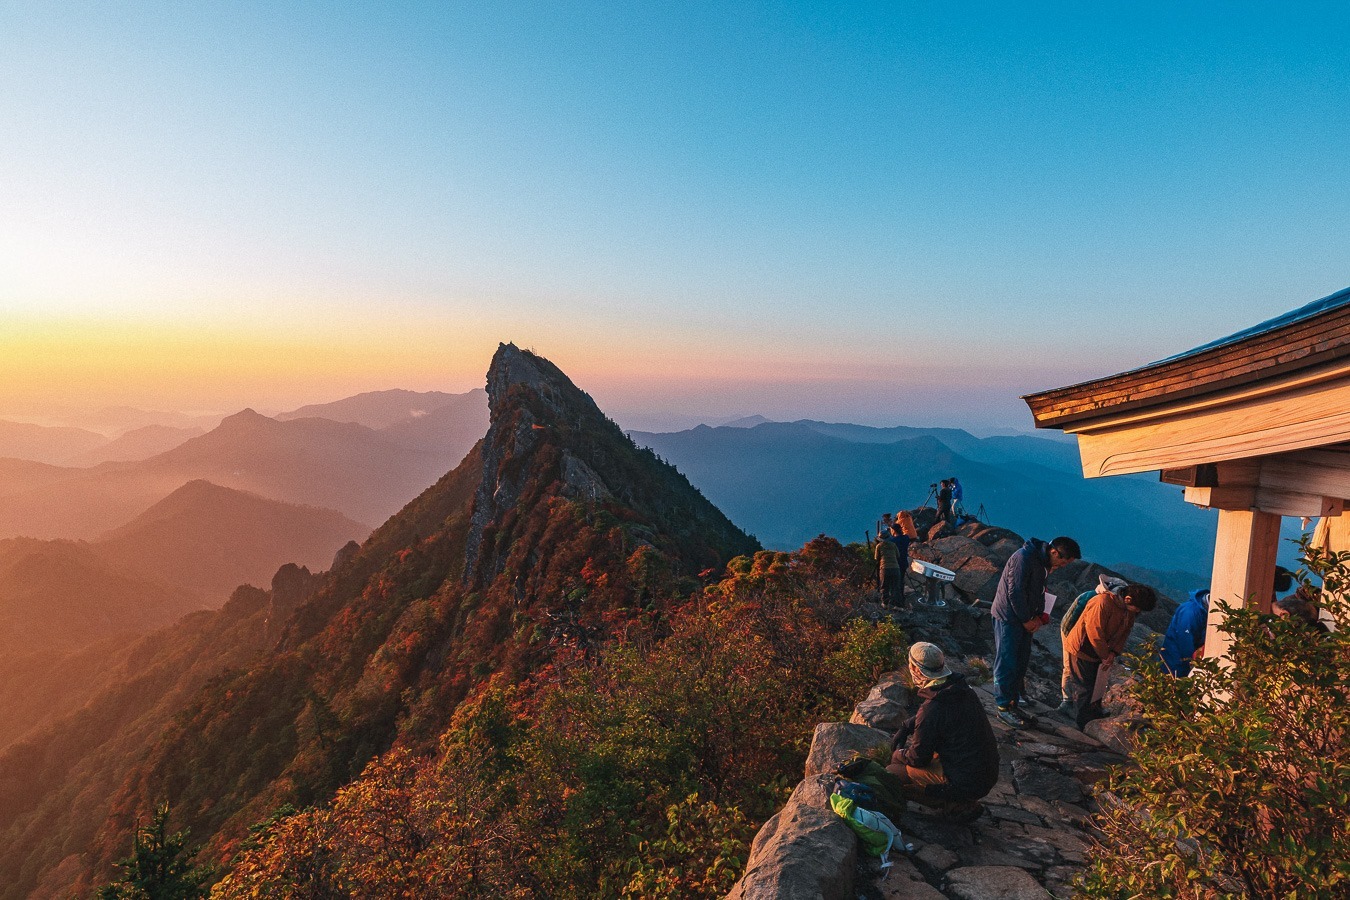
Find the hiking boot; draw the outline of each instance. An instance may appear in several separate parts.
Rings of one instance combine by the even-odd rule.
[[[1013,715],[1020,719],[1024,725],[1029,726],[1034,725],[1038,721],[1036,716],[1018,707],[1014,707],[1011,711]]]
[[[1014,712],[1011,708],[997,707],[996,714],[999,719],[1006,724],[1014,728],[1022,728],[1025,724],[1023,720],[1018,716]]]
[[[1053,711],[1053,712],[1070,719],[1074,719],[1075,713],[1073,704],[1068,701],[1064,701],[1057,707]]]

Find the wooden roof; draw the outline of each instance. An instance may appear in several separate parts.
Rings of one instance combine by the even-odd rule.
[[[1169,358],[1124,373],[1022,397],[1031,409],[1037,427],[1076,431],[1096,420],[1169,405],[1261,381],[1286,377],[1342,368],[1350,359],[1350,287],[1284,315]]]

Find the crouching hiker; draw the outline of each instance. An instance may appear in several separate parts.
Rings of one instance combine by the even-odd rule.
[[[952,673],[940,648],[928,642],[917,642],[909,648],[909,672],[923,702],[916,714],[902,725],[892,740],[892,758],[887,770],[905,782],[904,796],[964,819],[977,817],[982,808],[978,802],[996,785],[999,774],[999,756],[994,734],[978,697],[962,675]]]
[[[1146,585],[1130,583],[1119,590],[1099,593],[1091,599],[1065,639],[1064,648],[1067,676],[1064,686],[1072,716],[1080,730],[1094,718],[1100,717],[1100,697],[1095,695],[1101,668],[1111,665],[1124,648],[1138,614],[1155,608],[1157,600],[1155,591]]]

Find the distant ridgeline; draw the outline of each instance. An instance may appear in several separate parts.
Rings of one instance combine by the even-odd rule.
[[[978,438],[960,429],[902,427],[878,428],[803,420],[795,422],[762,422],[752,427],[700,427],[675,433],[631,432],[636,442],[676,465],[722,510],[772,548],[794,547],[822,532],[845,541],[861,540],[882,513],[918,506],[935,482],[954,475],[961,478],[969,511],[985,507],[985,520],[1027,535],[1073,534],[1094,558],[1111,565],[1130,564],[1152,570],[1196,573],[1181,577],[1187,590],[1202,585],[1211,567],[1215,513],[1178,503],[1177,489],[1150,476],[1084,480],[1075,444],[1027,435]]]
[[[592,661],[618,638],[656,642],[673,627],[666,613],[700,587],[699,574],[760,548],[673,469],[634,443],[551,363],[531,353],[503,344],[487,373],[492,422],[486,436],[460,464],[334,564],[291,613],[270,619],[250,611],[268,599],[238,599],[219,612],[204,612],[147,640],[118,691],[133,691],[138,670],[166,677],[155,665],[212,635],[211,657],[228,666],[173,715],[171,699],[159,704],[161,732],[136,734],[149,751],[82,745],[77,733],[84,727],[94,741],[126,738],[124,723],[107,722],[91,732],[75,718],[0,756],[0,898],[19,898],[34,890],[85,889],[109,878],[114,860],[126,854],[132,829],[161,800],[171,803],[173,828],[189,827],[206,860],[226,865],[245,842],[251,828],[280,810],[325,803],[391,747],[414,753],[434,752],[458,707],[495,685],[525,685],[572,661]],[[103,700],[90,708],[110,720],[135,707]],[[141,688],[169,694],[185,689],[158,684]],[[230,628],[247,619],[246,634]]]

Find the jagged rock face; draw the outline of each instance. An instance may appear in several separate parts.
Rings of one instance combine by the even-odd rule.
[[[489,368],[487,383],[491,425],[482,445],[482,478],[475,496],[466,547],[465,584],[482,587],[503,572],[507,556],[497,549],[512,542],[500,539],[523,516],[545,514],[548,500],[555,497],[591,505],[624,507],[657,524],[670,525],[669,533],[686,538],[680,549],[711,561],[758,549],[758,543],[736,528],[679,474],[648,451],[638,449],[613,421],[606,417],[592,399],[548,360],[509,344],[501,344]]]

